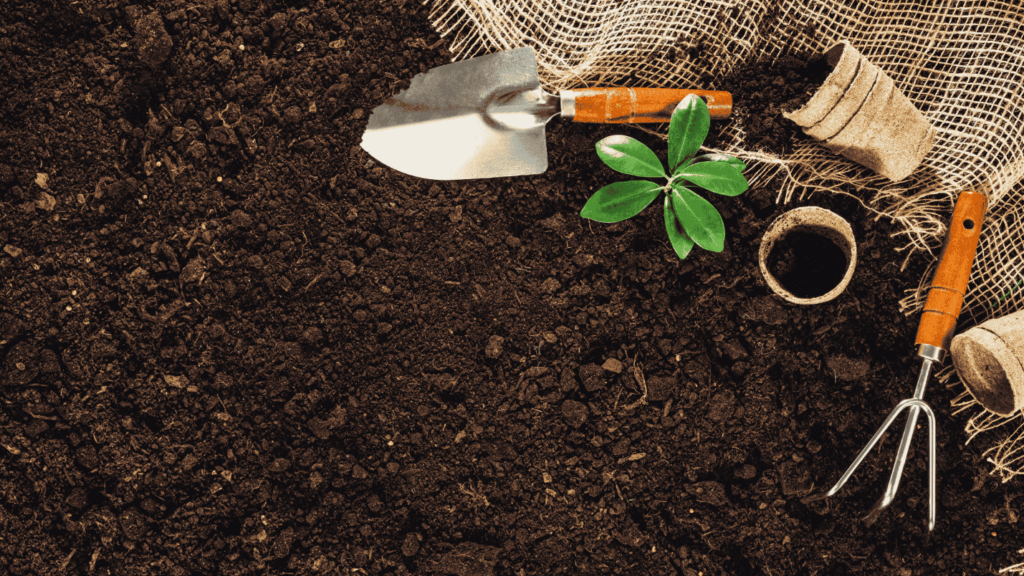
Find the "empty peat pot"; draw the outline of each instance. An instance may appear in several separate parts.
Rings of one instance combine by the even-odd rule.
[[[1024,407],[1024,310],[1010,315],[987,321],[953,338],[950,350],[954,366],[961,380],[975,399],[986,409],[998,415],[1009,416]]]
[[[844,291],[853,275],[857,257],[855,240],[849,223],[836,213],[820,207],[801,207],[782,214],[769,227],[763,237],[759,251],[759,267],[769,287],[777,294],[791,303],[803,305],[825,303],[835,298]]]
[[[936,130],[885,72],[869,61],[846,41],[841,41],[825,52],[827,63],[834,69],[803,108],[782,114],[802,127],[805,133],[822,142],[827,148],[856,162],[895,182],[905,179],[916,169],[933,146]]]

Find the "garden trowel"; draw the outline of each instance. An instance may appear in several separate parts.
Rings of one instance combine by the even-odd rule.
[[[373,110],[361,146],[380,162],[412,176],[440,180],[504,177],[543,173],[548,167],[544,125],[556,116],[589,123],[619,123],[668,122],[677,104],[690,94],[704,98],[712,118],[727,118],[732,111],[732,98],[728,92],[696,90],[628,88],[596,88],[562,91],[554,96],[541,89],[535,51],[530,47],[523,47],[437,67],[413,78],[410,87]]]

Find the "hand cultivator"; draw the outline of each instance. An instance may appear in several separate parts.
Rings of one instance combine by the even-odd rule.
[[[985,194],[966,191],[961,193],[956,204],[939,264],[931,284],[916,337],[917,353],[923,360],[913,396],[898,403],[891,413],[836,484],[827,492],[809,496],[802,501],[806,503],[834,496],[845,484],[902,411],[909,410],[907,423],[899,445],[889,482],[884,493],[865,518],[869,526],[894,499],[901,479],[920,412],[924,412],[928,419],[928,532],[933,531],[936,523],[937,465],[937,431],[934,413],[923,398],[933,366],[941,363],[949,349],[963,301],[980,234],[987,202]]]

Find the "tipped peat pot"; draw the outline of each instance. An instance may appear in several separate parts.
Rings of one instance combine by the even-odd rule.
[[[934,144],[935,129],[885,72],[869,61],[845,40],[826,51],[826,60],[834,70],[802,109],[782,114],[802,127],[805,133],[820,141],[828,148],[896,182],[906,179],[921,163]]]
[[[985,409],[1002,416],[1009,416],[1024,407],[1024,310],[1010,315],[987,321],[953,338],[950,350],[954,366],[959,376],[972,395]]]

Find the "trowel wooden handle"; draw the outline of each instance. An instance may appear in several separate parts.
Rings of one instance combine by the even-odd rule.
[[[573,121],[588,123],[641,123],[668,122],[677,104],[688,95],[693,94],[705,99],[712,119],[724,119],[730,116],[732,108],[732,97],[730,93],[719,91],[641,88],[589,88],[562,92],[564,103],[566,95],[574,97],[575,107]],[[566,107],[563,103],[563,114]]]
[[[916,345],[930,345],[948,351],[961,309],[977,247],[988,198],[983,194],[971,191],[963,191],[957,200],[937,269],[931,283],[916,337]]]

